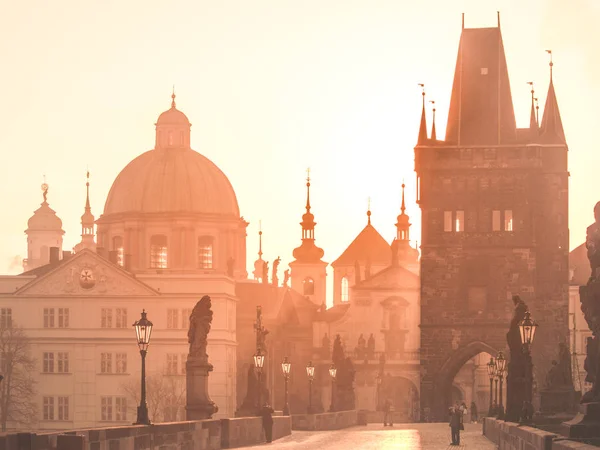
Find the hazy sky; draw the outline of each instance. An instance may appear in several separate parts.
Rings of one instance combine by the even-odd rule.
[[[394,236],[402,178],[406,178],[408,210],[413,222],[411,239],[420,241],[420,212],[414,201],[413,149],[416,140],[421,98],[418,83],[426,83],[428,98],[437,101],[439,135],[443,136],[463,12],[467,27],[496,26],[496,10],[500,12],[518,126],[527,126],[530,101],[528,81],[533,81],[543,107],[549,79],[547,49],[554,50],[556,93],[570,149],[570,223],[572,248],[583,241],[594,203],[600,199],[596,186],[600,154],[595,138],[600,97],[599,0],[408,1],[396,0],[251,0],[129,1],[34,0],[19,2],[0,0],[0,169],[1,220],[0,225],[0,273],[15,273],[14,256],[26,254],[25,230],[27,221],[42,200],[40,188],[45,173],[50,187],[49,202],[64,222],[66,250],[79,242],[80,218],[84,208],[86,167],[90,170],[92,211],[98,218],[113,180],[128,162],[153,146],[155,118],[170,105],[171,85],[176,85],[177,105],[192,121],[192,147],[214,161],[231,180],[248,227],[248,270],[256,257],[258,224],[262,219],[266,260],[281,256],[284,270],[301,238],[300,222],[305,198],[305,169],[311,166],[313,211],[317,220],[316,237],[328,262],[335,260],[366,223],[367,197],[372,197],[373,223],[388,241]]]

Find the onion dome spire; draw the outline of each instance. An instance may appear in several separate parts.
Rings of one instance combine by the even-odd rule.
[[[82,230],[81,235],[82,239],[80,244],[75,247],[76,252],[84,248],[89,248],[93,249],[95,245],[94,239],[95,235],[94,230],[95,218],[91,211],[89,195],[89,188],[90,184],[89,182],[90,174],[89,169],[86,173],[86,200],[83,214],[81,217],[81,224]]]
[[[324,251],[315,245],[315,237],[314,230],[316,223],[314,220],[314,216],[311,211],[310,198],[310,169],[307,169],[306,188],[307,188],[306,211],[302,217],[302,221],[300,224],[302,228],[302,242],[301,246],[295,249],[293,253],[295,259],[302,262],[313,262],[320,261],[324,254]]]
[[[418,251],[410,246],[409,237],[409,230],[411,225],[409,217],[406,213],[405,194],[405,188],[406,186],[403,179],[402,187],[401,213],[397,217],[397,221],[396,225],[397,233],[396,237],[392,245],[392,263],[396,265],[398,261],[410,263],[415,262],[418,258]]]
[[[426,119],[425,100],[425,85],[421,83],[418,84],[422,89],[422,111],[419,130],[417,145],[422,145],[426,143],[428,139]]]

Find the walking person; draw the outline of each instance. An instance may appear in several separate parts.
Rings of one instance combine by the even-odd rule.
[[[473,401],[471,404],[471,422],[474,423],[478,423],[478,411],[476,403]]]
[[[272,415],[274,411],[272,407],[266,403],[261,410],[262,422],[266,440],[267,444],[272,442],[272,438],[273,420]]]
[[[384,411],[384,416],[383,420],[384,422],[384,426],[386,426],[389,424],[390,427],[393,427],[393,409],[391,399],[387,398],[384,403],[383,409]]]
[[[451,429],[451,441],[452,439],[451,445],[460,445],[460,429],[462,413],[457,406],[449,408],[449,425]]]

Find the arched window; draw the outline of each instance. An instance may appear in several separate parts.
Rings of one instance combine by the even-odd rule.
[[[341,281],[341,301],[346,303],[349,299],[349,284],[348,279],[345,275]]]
[[[181,131],[180,134],[180,142],[181,146],[184,146],[185,142],[184,143],[185,139],[185,135],[184,131]]]
[[[198,239],[198,268],[203,269],[213,269],[213,238],[210,236],[200,236]]]
[[[170,131],[168,133],[168,144],[169,146],[173,146],[173,133],[174,132]]]
[[[117,252],[117,261],[116,261],[119,266],[123,266],[124,264],[124,253],[123,238],[120,236],[114,236],[112,242],[112,250]]]
[[[303,291],[304,295],[314,295],[314,281],[312,278],[308,277],[303,280]]]
[[[153,235],[150,240],[150,268],[154,268],[161,269],[167,268],[167,237],[164,235]]]

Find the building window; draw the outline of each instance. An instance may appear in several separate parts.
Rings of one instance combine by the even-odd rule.
[[[43,420],[51,421],[54,420],[54,398],[52,397],[43,397]]]
[[[117,261],[116,261],[119,266],[123,266],[124,264],[124,251],[123,238],[120,236],[115,236],[112,241],[113,243],[112,249],[118,253],[116,253],[117,257]]]
[[[198,238],[198,267],[202,269],[213,269],[213,238],[209,236],[202,236]]]
[[[187,359],[188,355],[184,353],[185,354],[181,354],[181,374],[184,375],[186,374],[186,367]]]
[[[101,397],[101,420],[104,421],[112,421],[113,419],[112,404],[112,397]]]
[[[176,309],[168,309],[167,312],[167,328],[170,329],[177,329],[179,325],[178,316],[178,310]]]
[[[189,329],[189,322],[192,311],[192,309],[183,309],[182,311],[181,324],[181,328],[184,329]]]
[[[68,328],[69,326],[69,308],[58,308],[58,327],[61,328]]]
[[[460,232],[464,232],[465,228],[464,211],[456,211],[455,224],[455,230],[453,231]]]
[[[116,356],[116,373],[119,374],[123,374],[127,373],[127,354],[125,353],[117,353]]]
[[[112,309],[108,308],[102,308],[101,311],[101,328],[112,328]]]
[[[43,355],[43,373],[54,373],[54,353],[50,352],[44,352]]]
[[[112,373],[112,354],[110,353],[101,353],[101,373],[106,374]]]
[[[512,210],[505,210],[504,213],[504,231],[513,231],[513,215]]]
[[[126,397],[116,397],[115,400],[115,420],[118,421],[126,421],[127,419],[127,401]]]
[[[69,373],[69,354],[66,352],[58,352],[57,357],[57,372],[60,373]]]
[[[453,212],[451,211],[444,211],[444,232],[449,232],[453,231],[453,227],[452,220]]]
[[[176,354],[167,354],[166,357],[167,358],[166,365],[166,373],[169,375],[175,375],[179,372],[177,372],[178,360],[178,355]]]
[[[128,328],[127,317],[127,309],[125,308],[116,308],[116,328]]]
[[[492,213],[492,231],[501,231],[501,211],[499,210],[493,210]]]
[[[348,279],[345,275],[341,281],[341,301],[346,303],[349,299],[349,284]]]
[[[59,398],[58,396],[58,420],[67,421],[69,420],[69,397],[60,396]]]
[[[1,308],[0,311],[0,328],[4,329],[9,328],[11,328],[12,324],[12,309],[10,308]]]
[[[314,295],[314,281],[312,278],[308,277],[303,280],[303,291],[304,295]]]
[[[167,237],[164,235],[155,235],[151,237],[150,246],[150,268],[163,269],[167,268],[167,255],[168,251],[167,244]]]
[[[54,314],[55,313],[54,308],[44,308],[43,311],[43,327],[46,328],[53,328],[55,327]]]

